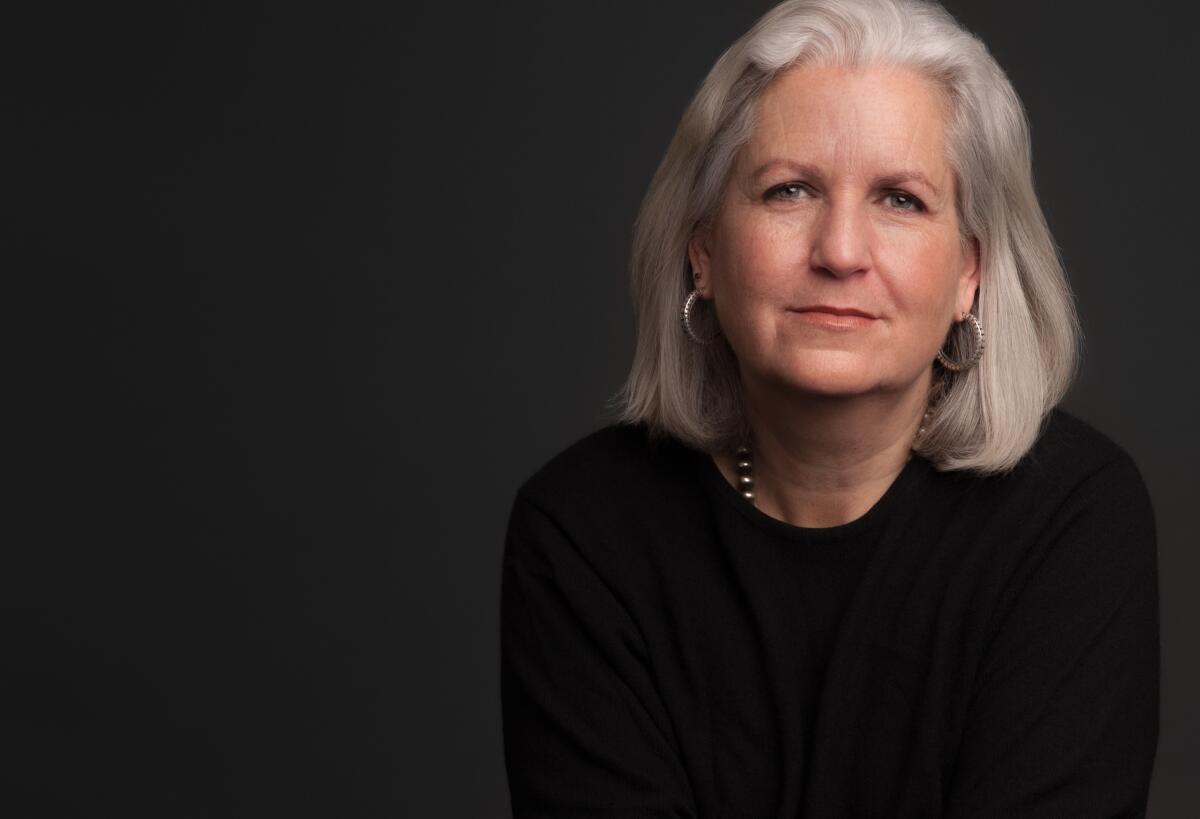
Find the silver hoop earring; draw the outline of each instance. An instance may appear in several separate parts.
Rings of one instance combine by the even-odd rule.
[[[684,330],[688,337],[697,344],[706,345],[712,342],[717,336],[721,335],[720,330],[715,331],[712,336],[706,339],[698,335],[693,328],[691,321],[691,311],[694,305],[701,295],[699,289],[693,289],[686,298],[681,311],[681,322]]]
[[[967,370],[976,365],[982,356],[985,346],[985,335],[980,319],[970,312],[964,313],[960,325],[969,319],[973,326],[975,341],[974,348],[970,356],[959,362],[952,361],[942,350],[937,351],[937,359],[944,368],[953,372],[959,372]]]

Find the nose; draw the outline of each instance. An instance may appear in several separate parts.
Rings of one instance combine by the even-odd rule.
[[[814,269],[841,278],[865,271],[870,266],[868,232],[870,228],[866,216],[852,202],[844,201],[840,203],[829,203],[814,226],[810,261]]]

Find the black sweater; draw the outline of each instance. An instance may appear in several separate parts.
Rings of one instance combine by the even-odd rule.
[[[875,507],[853,522],[823,530],[794,527],[759,511],[728,484],[709,457],[672,439],[652,441],[641,426],[613,425],[592,433],[557,455],[522,485],[512,508],[504,553],[501,613],[501,671],[504,749],[514,817],[673,817],[761,819],[811,817],[1142,817],[1158,735],[1159,668],[1158,591],[1153,512],[1141,477],[1128,454],[1080,420],[1055,410],[1035,448],[1014,471],[998,478],[939,471],[915,455]]]

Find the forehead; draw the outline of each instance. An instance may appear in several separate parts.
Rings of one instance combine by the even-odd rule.
[[[790,69],[774,80],[757,100],[755,128],[745,152],[750,160],[781,159],[818,164],[832,171],[890,172],[903,167],[918,170],[941,182],[949,176],[945,145],[946,110],[942,96],[934,82],[909,69],[883,66],[853,67],[811,65]]]

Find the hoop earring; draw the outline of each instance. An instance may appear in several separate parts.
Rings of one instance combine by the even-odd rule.
[[[686,298],[680,313],[681,321],[684,331],[689,338],[697,344],[706,345],[712,342],[715,338],[721,334],[719,329],[714,332],[712,336],[706,339],[699,336],[695,331],[691,322],[691,311],[694,305],[701,295],[699,289],[693,289]]]
[[[968,319],[972,322],[975,338],[974,348],[970,356],[961,362],[956,362],[947,357],[943,351],[939,349],[937,359],[944,368],[953,372],[959,372],[968,370],[977,364],[983,353],[985,346],[985,334],[980,320],[972,313],[967,312],[962,315],[962,319],[956,324],[962,324]]]

